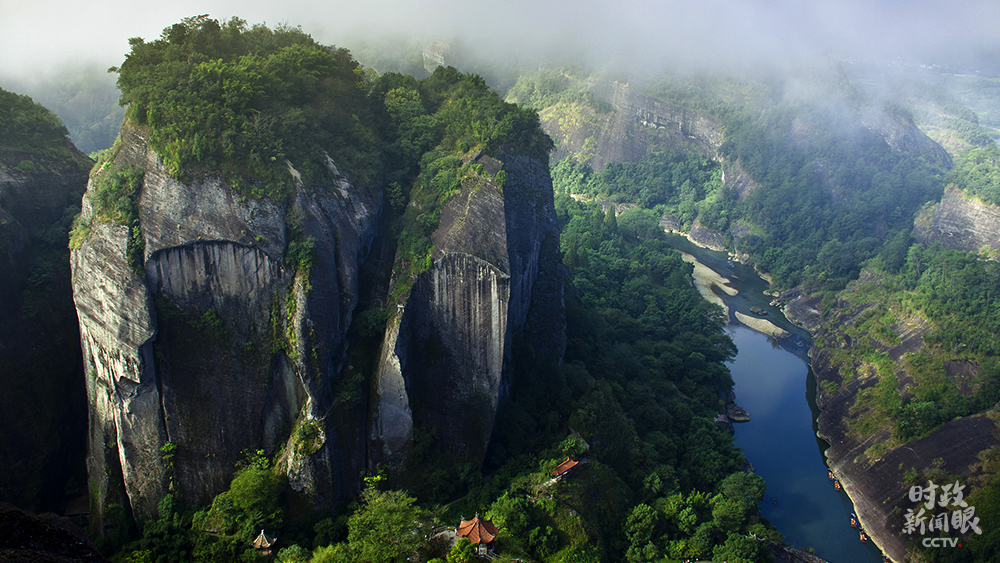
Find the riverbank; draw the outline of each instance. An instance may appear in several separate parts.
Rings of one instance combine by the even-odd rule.
[[[801,325],[814,330],[820,327],[822,300],[803,296],[792,290],[781,295],[782,302],[795,301],[791,312],[799,314],[797,319],[786,318],[764,279],[751,266],[728,260],[728,255],[698,247],[688,236],[673,242],[687,261],[695,265],[697,273],[694,282],[705,299],[734,311],[735,320],[731,332],[740,352],[736,363],[731,367],[741,405],[756,415],[754,420],[738,428],[738,442],[755,465],[757,473],[768,481],[773,503],[761,506],[766,516],[795,544],[815,547],[818,553],[834,561],[880,561],[881,555],[874,544],[858,544],[857,532],[849,527],[849,514],[865,512],[867,491],[860,490],[855,479],[848,476],[845,491],[835,492],[826,477],[825,444],[818,443],[813,425],[818,413],[810,411],[807,387],[809,358],[804,353],[813,344]],[[775,337],[783,350],[798,358],[796,366],[778,369],[789,357],[776,351]],[[750,316],[749,309],[755,306],[767,311],[771,318],[765,319]],[[783,389],[782,395],[759,401],[760,397],[776,392]],[[757,334],[757,338],[739,337],[741,331]],[[775,380],[776,375],[786,369],[784,379]],[[868,530],[878,526],[868,517]],[[762,334],[770,338],[761,342]],[[801,434],[792,437],[791,430]],[[855,497],[862,503],[855,506]]]
[[[875,305],[872,301],[841,299],[832,305],[827,317],[837,320],[822,327],[817,336],[818,341],[831,343],[811,349],[814,373],[818,388],[817,403],[822,410],[817,423],[818,435],[831,444],[825,453],[829,467],[834,471],[854,503],[859,520],[869,534],[869,539],[896,563],[909,559],[904,513],[914,505],[907,495],[915,474],[922,483],[938,472],[949,475],[971,490],[982,475],[982,455],[1000,446],[996,433],[997,426],[986,411],[954,419],[921,437],[903,442],[894,435],[893,423],[883,420],[878,426],[858,433],[858,422],[865,413],[856,409],[860,399],[882,384],[877,370],[855,351],[856,344],[873,342],[866,333],[854,326],[861,314]],[[913,380],[903,359],[906,354],[920,353],[929,354],[923,340],[931,326],[918,318],[914,320],[901,319],[891,328],[896,342],[890,345],[875,340],[874,351],[892,361],[892,385],[912,385]],[[948,366],[960,366],[971,371],[975,365],[962,359],[943,360],[942,375],[958,379],[960,372],[949,376]]]
[[[730,281],[699,261],[692,255],[681,251],[683,261],[694,264],[694,270],[692,275],[695,286],[704,299],[723,308],[728,317],[729,309],[721,297],[714,292],[713,287],[717,287],[721,291],[730,296],[734,296],[740,293],[736,289],[730,286]]]
[[[775,338],[786,338],[792,335],[791,333],[777,326],[768,320],[755,317],[736,311],[735,316],[738,321],[752,329]]]

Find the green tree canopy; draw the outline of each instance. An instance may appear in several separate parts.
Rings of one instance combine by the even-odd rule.
[[[403,555],[414,552],[423,542],[425,513],[415,505],[415,499],[398,490],[388,491],[380,491],[370,485],[362,494],[363,506],[351,516],[348,522],[348,543],[357,561],[369,563],[388,563]]]
[[[177,176],[221,172],[226,180],[246,194],[275,197],[289,193],[292,183],[289,164],[297,169],[306,181],[331,174],[326,155],[357,177],[368,178],[376,171],[377,157],[375,137],[364,123],[367,104],[364,74],[347,50],[321,46],[299,28],[279,26],[272,30],[260,24],[249,27],[245,21],[235,17],[225,23],[203,16],[188,18],[164,30],[160,38],[148,43],[139,37],[130,39],[131,50],[118,70],[122,105],[128,106],[128,118],[151,129],[150,144]]]
[[[67,134],[66,128],[55,114],[26,96],[0,89],[0,148],[15,149],[29,152],[44,158],[58,157],[69,158]]]

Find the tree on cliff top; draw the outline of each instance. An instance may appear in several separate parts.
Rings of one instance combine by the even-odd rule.
[[[47,158],[70,158],[67,129],[55,114],[26,96],[0,89],[0,148],[27,151],[38,157]],[[23,171],[31,172],[34,168]]]
[[[241,193],[258,197],[281,197],[291,192],[292,180],[286,161],[296,168],[307,182],[332,174],[326,159],[327,154],[346,170],[362,180],[369,179],[378,165],[375,139],[368,127],[365,75],[347,50],[321,46],[297,27],[279,26],[272,30],[260,24],[249,27],[245,21],[235,17],[224,23],[199,15],[166,28],[159,39],[148,43],[141,38],[130,38],[131,50],[120,68],[110,69],[119,73],[118,84],[131,121],[150,128],[150,143],[177,177],[221,172],[224,178]]]

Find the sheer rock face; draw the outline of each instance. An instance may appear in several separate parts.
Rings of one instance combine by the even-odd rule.
[[[879,133],[890,146],[901,152],[924,158],[931,163],[946,169],[952,167],[952,161],[947,151],[918,128],[910,116],[897,112],[890,111],[883,107],[866,106],[862,111],[861,121],[868,128]]]
[[[921,213],[915,222],[913,234],[918,241],[925,244],[940,242],[947,248],[956,250],[976,252],[987,250],[993,253],[1000,251],[1000,207],[984,203],[972,197],[968,197],[959,189],[952,187],[946,190],[940,202]]]
[[[34,511],[61,511],[68,478],[78,478],[83,458],[82,437],[87,420],[75,314],[70,288],[65,231],[85,188],[92,161],[64,140],[70,151],[62,156],[43,157],[7,146],[0,148],[0,377],[5,392],[0,393],[0,427],[5,432],[0,447],[0,500]]]
[[[370,464],[385,462],[399,470],[410,448],[415,426],[436,432],[448,454],[481,463],[493,431],[496,414],[509,392],[512,336],[521,332],[539,357],[552,362],[560,362],[565,346],[565,317],[557,231],[550,178],[543,163],[521,156],[499,155],[503,162],[484,156],[477,160],[491,176],[503,168],[509,179],[501,188],[490,177],[464,182],[461,192],[445,203],[437,230],[433,234],[433,267],[417,276],[411,290],[397,305],[397,315],[389,322],[375,384],[370,439],[372,444]]]
[[[697,245],[717,251],[726,251],[725,244],[724,235],[717,230],[705,227],[696,219],[691,226],[689,236],[692,241]]]
[[[707,114],[682,108],[655,98],[636,93],[626,82],[606,81],[596,85],[592,92],[597,100],[608,105],[613,111],[600,113],[589,107],[573,107],[570,114],[566,114],[567,108],[558,106],[540,111],[541,124],[548,134],[557,140],[557,147],[552,156],[553,162],[575,153],[586,160],[595,171],[600,171],[610,162],[638,162],[647,158],[651,151],[677,150],[702,153],[723,163],[723,182],[736,190],[742,200],[757,186],[736,161],[723,161],[718,151],[724,140],[724,127]]]
[[[869,454],[873,446],[890,441],[890,430],[883,428],[863,437],[851,431],[849,425],[858,415],[853,408],[859,394],[875,386],[880,379],[852,366],[853,378],[847,383],[832,360],[836,353],[830,348],[813,348],[810,352],[813,372],[817,382],[830,381],[838,385],[833,394],[818,384],[816,404],[822,411],[818,419],[818,436],[831,445],[825,453],[829,465],[852,500],[861,523],[875,544],[895,562],[906,559],[906,541],[909,537],[903,531],[906,510],[917,506],[908,499],[909,484],[905,474],[910,470],[925,471],[929,468],[943,469],[947,474],[957,476],[968,492],[975,479],[982,475],[981,452],[1000,446],[995,425],[983,412],[951,421],[924,437],[912,440],[885,451],[876,460]],[[916,323],[899,333],[900,343],[883,351],[896,363],[901,391],[910,379],[898,363],[904,354],[921,349],[928,327],[926,323]],[[819,329],[828,342],[834,342],[843,325],[854,321],[849,314],[841,317],[840,322]],[[949,377],[964,376],[974,369],[974,365],[947,361]],[[843,346],[849,349],[852,343],[848,337]]]
[[[71,258],[90,409],[89,470],[94,529],[101,530],[103,512],[109,503],[120,503],[140,518],[151,517],[171,481],[183,503],[203,503],[228,487],[234,466],[246,450],[264,449],[269,455],[288,439],[283,463],[293,488],[309,493],[318,504],[329,504],[352,493],[353,481],[332,479],[335,474],[357,474],[364,465],[364,441],[328,428],[322,434],[323,445],[310,454],[298,454],[290,437],[297,420],[323,423],[333,410],[330,388],[343,357],[344,336],[356,303],[358,267],[374,235],[380,199],[377,191],[353,186],[342,176],[332,186],[298,187],[289,204],[238,198],[218,177],[184,182],[172,179],[148,143],[143,130],[126,124],[114,165],[142,167],[145,174],[139,200],[143,264],[134,264],[127,254],[128,228],[94,220],[90,235]],[[315,260],[307,276],[284,263],[288,219],[315,241]],[[165,462],[160,449],[169,442],[177,446],[175,457]],[[83,201],[83,217],[92,217],[89,190]]]

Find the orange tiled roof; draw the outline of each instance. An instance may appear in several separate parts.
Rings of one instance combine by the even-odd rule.
[[[579,464],[579,462],[569,458],[555,468],[551,473],[554,476],[559,476],[567,472]]]
[[[489,544],[494,540],[498,533],[498,529],[489,519],[481,519],[477,516],[470,521],[462,520],[456,531],[459,537],[466,537],[474,544]]]

